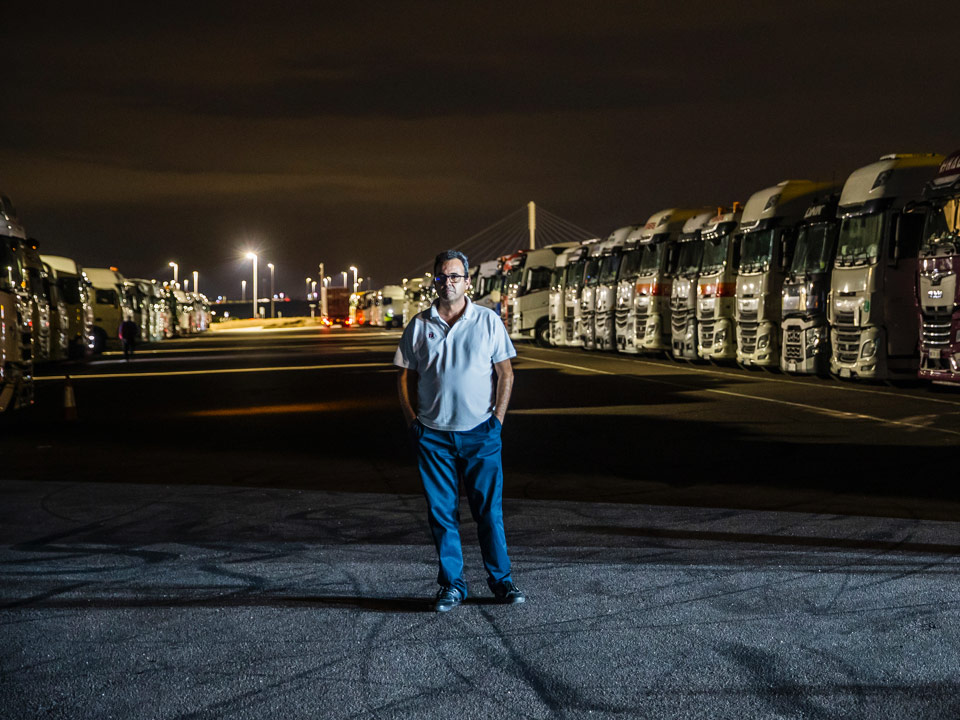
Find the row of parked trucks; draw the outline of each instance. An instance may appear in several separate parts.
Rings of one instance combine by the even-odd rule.
[[[606,238],[521,251],[470,268],[473,301],[498,310],[513,339],[531,339],[543,344],[630,353],[667,353],[678,359],[736,362],[745,367],[778,368],[785,372],[881,380],[909,373],[938,382],[960,383],[960,295],[956,278],[960,265],[960,151],[946,158],[932,154],[890,154],[852,173],[842,185],[790,179],[754,193],[746,203],[723,207],[666,209],[651,216],[646,223],[618,228]],[[427,278],[406,284],[405,321],[432,301],[432,285]]]
[[[0,318],[0,412],[31,405],[33,401],[33,371],[37,364],[83,359],[106,348],[109,340],[116,339],[121,321],[132,320],[139,326],[141,340],[150,341],[206,330],[210,321],[210,307],[204,296],[161,285],[155,281],[123,277],[115,268],[87,268],[69,258],[39,253],[38,242],[28,238],[8,197],[0,196]]]

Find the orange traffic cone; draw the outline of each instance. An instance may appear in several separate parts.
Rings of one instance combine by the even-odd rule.
[[[78,417],[74,389],[72,381],[69,375],[66,374],[64,388],[64,420],[69,421],[75,421]]]

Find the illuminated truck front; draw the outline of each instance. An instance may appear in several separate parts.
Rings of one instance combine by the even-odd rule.
[[[688,224],[695,227],[687,227],[678,240],[677,257],[670,295],[672,353],[675,358],[680,359],[694,360],[698,358],[699,332],[697,317],[697,282],[702,262],[704,242],[701,237],[699,228],[692,219]]]
[[[698,352],[702,358],[712,360],[728,360],[736,357],[735,318],[736,284],[740,238],[736,233],[739,222],[739,211],[717,216],[704,227],[702,235],[704,241],[702,266],[697,283],[697,319],[699,326],[699,341]]]
[[[617,349],[621,352],[632,354],[638,353],[637,338],[636,307],[635,303],[636,281],[638,275],[642,253],[637,244],[639,237],[639,230],[627,238],[621,260],[617,284],[616,307],[615,313]]]
[[[960,383],[960,284],[957,280],[960,262],[960,151],[948,157],[942,164],[938,175],[925,189],[924,194],[930,205],[926,218],[919,255],[918,282],[918,305],[920,312],[920,358],[919,377],[942,383]]]
[[[919,321],[916,307],[917,259],[923,227],[924,212],[904,212],[905,206],[919,200],[923,186],[931,179],[943,158],[932,155],[890,155],[851,174],[844,186],[838,211],[841,223],[831,278],[830,300],[828,306],[831,346],[831,372],[842,377],[885,379],[893,372],[916,373],[919,363],[918,341]]]
[[[16,221],[13,209],[7,197],[1,197],[0,202],[0,413],[31,405],[33,401],[33,379],[31,302],[25,287],[24,233]]]
[[[827,318],[827,297],[829,289],[830,273],[840,222],[836,219],[837,195],[828,202],[811,206],[797,230],[797,240],[793,258],[782,291],[782,339],[781,368],[784,372],[822,375],[828,373],[830,353],[829,329]]]
[[[580,293],[580,301],[579,334],[581,346],[585,349],[592,350],[596,348],[595,322],[596,308],[595,302],[597,285],[599,281],[600,257],[593,255],[588,258],[584,270],[583,283]]]
[[[526,258],[525,253],[517,253],[509,258],[504,265],[504,279],[501,300],[501,317],[509,333],[513,324],[512,319],[516,308],[514,302],[521,289],[523,277],[523,270]]]
[[[595,349],[607,351],[616,349],[615,340],[615,317],[617,281],[622,253],[622,247],[617,247],[609,250],[600,263],[599,277],[595,292]]]
[[[639,247],[640,259],[638,273],[635,283],[634,303],[636,310],[636,345],[639,349],[649,351],[658,351],[670,349],[671,344],[671,302],[673,273],[668,263],[672,248],[667,242],[659,241],[655,236],[648,241],[642,242]]]
[[[568,264],[564,276],[563,299],[563,321],[558,344],[565,346],[578,347],[582,345],[581,295],[584,275],[587,263],[586,259],[581,255],[579,259]]]

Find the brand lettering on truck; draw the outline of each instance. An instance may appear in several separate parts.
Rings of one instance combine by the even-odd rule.
[[[820,215],[824,212],[825,206],[823,205],[815,205],[810,207],[805,211],[804,216],[804,220],[812,217],[816,217]]]
[[[941,164],[939,170],[939,174],[943,174],[960,170],[960,153],[957,153],[946,158]]]

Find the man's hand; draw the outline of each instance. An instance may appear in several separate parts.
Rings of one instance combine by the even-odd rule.
[[[416,396],[418,378],[418,374],[405,368],[400,368],[398,375],[398,392],[401,408],[406,426],[410,427],[417,418],[417,414],[413,405],[413,400]]]
[[[508,359],[494,364],[495,371],[497,376],[495,405],[493,413],[499,422],[503,425],[513,386],[513,374],[511,360]]]

